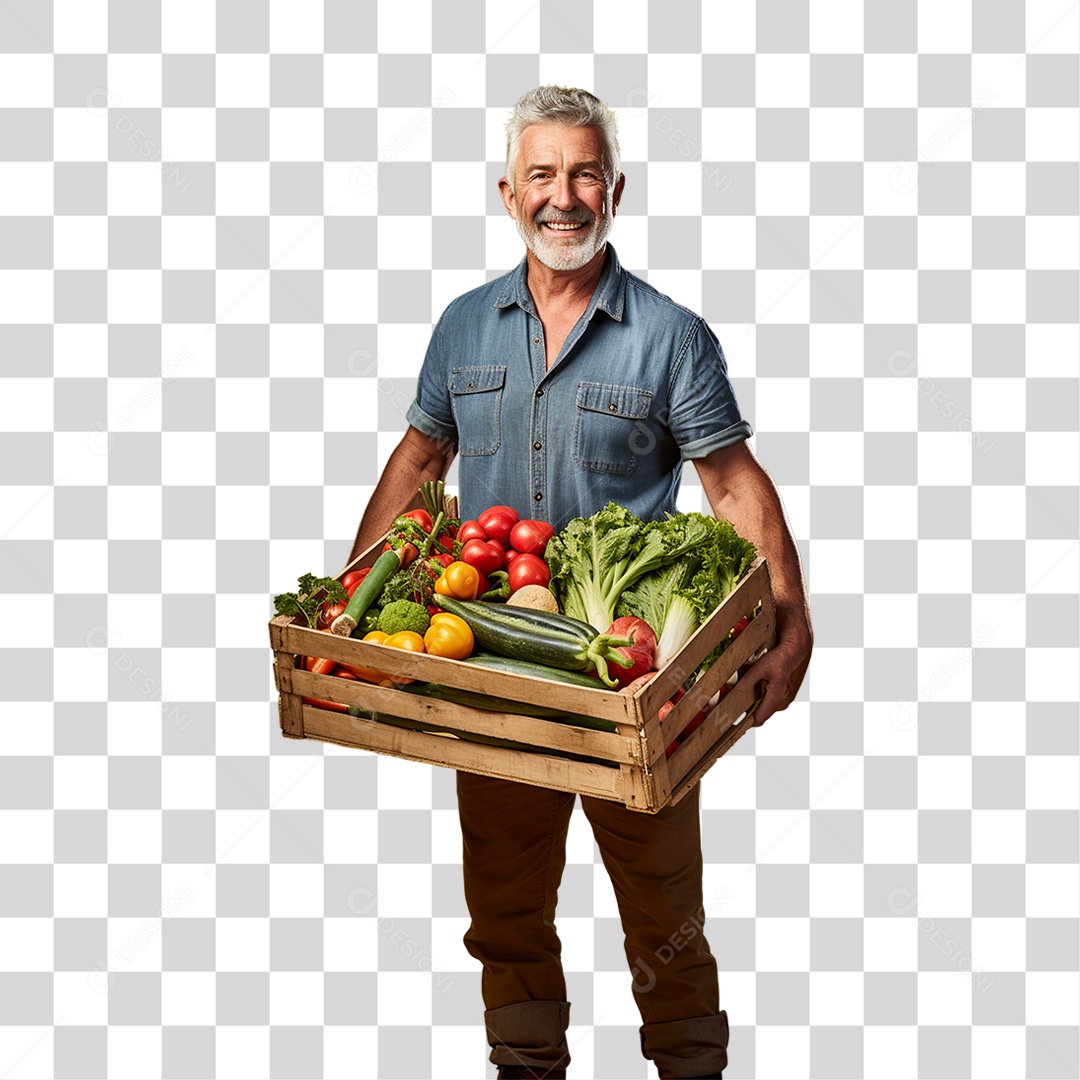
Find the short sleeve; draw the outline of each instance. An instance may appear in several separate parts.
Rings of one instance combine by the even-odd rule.
[[[446,315],[445,310],[433,331],[418,378],[416,396],[406,412],[406,421],[427,436],[436,439],[457,441],[457,431],[450,403],[448,371],[445,364],[442,348],[442,331]]]
[[[726,360],[721,345],[704,319],[699,319],[691,341],[673,370],[669,390],[669,428],[684,460],[702,458],[714,450],[743,440],[754,434],[750,424],[742,418],[728,374]]]

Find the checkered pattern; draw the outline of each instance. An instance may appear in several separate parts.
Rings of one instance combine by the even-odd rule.
[[[0,0],[0,355],[3,377],[1,589],[6,592],[0,694],[8,702],[0,776],[0,1073],[8,1077],[468,1077],[487,1069],[478,968],[467,954],[453,772],[279,737],[267,646],[268,597],[306,571],[339,570],[378,474],[399,436],[432,323],[449,299],[513,266],[522,248],[497,199],[505,115],[518,94],[542,81],[591,87],[618,111],[628,186],[612,237],[625,264],[709,320],[723,344],[757,453],[781,489],[810,585],[818,646],[800,700],[725,757],[703,783],[708,927],[732,1029],[730,1077],[1076,1077],[1078,1060],[1078,246],[1078,7],[1063,0],[836,0],[376,3],[372,0]],[[571,993],[572,1077],[646,1077],[613,896],[579,810],[558,914]],[[680,505],[703,505],[689,469]]]

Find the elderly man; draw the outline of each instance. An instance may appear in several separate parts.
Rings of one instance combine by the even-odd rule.
[[[425,480],[444,477],[458,454],[461,515],[471,517],[494,503],[512,506],[524,517],[543,517],[556,529],[615,500],[648,521],[675,511],[683,460],[693,460],[713,510],[752,540],[771,563],[780,643],[752,668],[749,676],[769,687],[753,721],[757,726],[794,700],[810,659],[812,632],[799,556],[775,487],[746,444],[752,428],[739,414],[719,342],[703,320],[622,267],[608,238],[624,186],[613,112],[587,91],[541,86],[518,101],[508,123],[506,175],[498,182],[504,203],[527,249],[515,270],[450,302],[434,330],[407,418],[410,425],[375,489],[358,531],[353,556],[375,543]],[[569,1009],[554,916],[575,795],[458,771],[457,790],[463,837],[464,887],[472,921],[463,941],[480,964],[487,1034],[500,1077],[565,1077]],[[720,1076],[727,1062],[728,1023],[719,1005],[717,966],[704,934],[699,786],[679,803],[650,816],[601,799],[580,798],[618,900],[636,1005],[642,1017],[641,1048],[662,1078]]]

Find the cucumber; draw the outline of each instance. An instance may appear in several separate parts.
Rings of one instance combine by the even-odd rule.
[[[435,683],[413,683],[397,688],[408,693],[429,697],[482,710],[513,713],[586,727],[596,730],[614,732],[618,730],[614,722],[525,702],[520,702]]]
[[[487,652],[474,652],[474,654],[461,662],[508,673],[546,679],[593,690],[605,689],[597,678],[577,671],[569,671]]]
[[[370,571],[354,592],[348,603],[344,612],[334,620],[330,627],[330,632],[343,637],[350,637],[363,616],[379,595],[391,575],[401,566],[406,544],[399,549],[382,553],[373,564]]]
[[[594,633],[591,626],[584,630],[574,619],[567,625],[552,626],[539,624],[532,611],[523,617],[521,609],[474,601],[462,601],[435,593],[433,600],[439,607],[462,618],[470,627],[478,644],[491,651],[513,658],[571,671],[587,671],[595,669],[603,683],[611,689],[618,684],[608,673],[608,663],[613,662],[624,667],[632,666],[629,658],[617,651],[618,647],[633,644],[628,638]]]
[[[511,604],[508,609],[526,621],[558,631],[575,632],[585,635],[590,641],[601,632],[588,623],[559,613],[548,612],[539,609],[520,607]],[[503,604],[495,605],[490,606],[506,610],[508,605]],[[486,600],[476,602],[487,604]]]

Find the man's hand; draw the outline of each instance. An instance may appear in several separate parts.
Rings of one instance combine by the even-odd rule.
[[[752,726],[761,726],[774,713],[784,710],[795,698],[803,681],[809,663],[812,650],[812,641],[790,638],[779,642],[740,676],[740,681],[746,679],[765,686],[755,685],[756,697],[761,697],[764,689],[764,697],[752,716]]]

